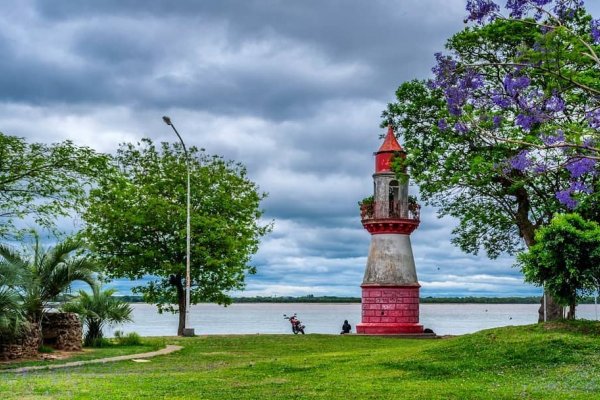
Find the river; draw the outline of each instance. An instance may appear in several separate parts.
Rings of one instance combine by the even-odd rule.
[[[190,314],[190,326],[195,329],[195,334],[278,334],[290,332],[289,322],[283,319],[283,315],[297,313],[299,318],[306,326],[306,333],[338,334],[345,319],[349,321],[355,333],[355,325],[360,322],[361,305],[357,303],[348,304],[310,303],[239,303],[226,307],[210,304],[201,304],[192,306]],[[485,329],[510,325],[523,325],[536,323],[538,304],[420,304],[420,322],[425,328],[429,328],[439,335],[456,335],[470,333]],[[106,335],[111,337],[114,330],[120,330],[126,333],[134,331],[143,336],[168,336],[176,334],[178,316],[168,313],[158,314],[154,305],[133,303],[133,322],[107,329]],[[594,304],[577,306],[577,318],[598,319],[596,309]]]

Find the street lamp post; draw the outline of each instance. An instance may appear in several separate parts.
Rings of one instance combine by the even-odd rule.
[[[190,274],[191,233],[190,212],[190,169],[188,153],[184,142],[171,120],[168,116],[163,116],[162,118],[165,123],[171,127],[181,142],[186,158],[187,180],[187,214],[186,229],[187,233],[186,244],[186,267],[185,290],[185,314],[183,336],[194,336],[194,329],[189,327],[190,301],[191,279]]]

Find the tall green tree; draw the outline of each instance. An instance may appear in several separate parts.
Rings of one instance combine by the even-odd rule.
[[[546,288],[561,305],[569,306],[568,319],[575,319],[575,309],[578,299],[590,294],[599,289],[600,281],[600,225],[593,221],[587,221],[574,212],[570,214],[557,214],[552,220],[550,224],[539,229],[535,234],[536,243],[523,253],[519,254],[518,260],[527,281]]]
[[[99,339],[103,338],[103,331],[104,327],[131,321],[132,307],[126,302],[117,297],[113,296],[116,291],[115,289],[110,289],[102,291],[99,285],[94,285],[91,294],[81,289],[77,296],[61,306],[61,310],[67,312],[73,312],[79,314],[82,319],[86,329],[84,340],[84,345],[89,346],[93,346]]]
[[[79,281],[85,282],[91,286],[96,283],[95,275],[96,265],[87,254],[78,254],[83,248],[83,242],[69,238],[51,247],[45,248],[41,245],[39,236],[35,234],[32,247],[21,252],[7,245],[0,245],[0,263],[7,266],[18,274],[17,282],[12,288],[19,296],[22,309],[29,320],[34,323],[41,323],[42,317],[50,302],[54,301],[62,294],[69,290],[74,282]]]
[[[84,218],[87,223],[86,236],[109,278],[149,279],[147,284],[134,287],[133,292],[142,294],[145,300],[158,306],[159,311],[179,312],[178,334],[182,336],[185,322],[186,189],[186,157],[181,145],[164,143],[158,147],[149,139],[144,139],[140,144],[122,144],[114,158],[115,171],[110,175],[102,177],[97,188],[90,192],[90,203]],[[227,293],[244,287],[245,275],[255,273],[255,267],[249,265],[250,258],[257,250],[261,237],[271,230],[271,223],[261,224],[260,201],[265,197],[247,177],[244,166],[213,156],[208,156],[194,147],[188,150],[191,178],[191,304],[204,301],[228,304],[231,300]]]
[[[69,216],[75,211],[80,211],[88,188],[95,178],[107,165],[108,157],[97,153],[91,149],[77,146],[69,141],[53,144],[29,143],[22,138],[0,134],[0,238],[13,237],[19,233],[19,220],[28,216],[39,226],[51,229],[55,227],[56,217]]]

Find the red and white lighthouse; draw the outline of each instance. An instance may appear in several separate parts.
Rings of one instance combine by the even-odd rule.
[[[408,189],[408,176],[405,172],[399,176],[390,169],[393,157],[405,157],[406,153],[399,144],[390,125],[382,145],[375,155],[374,194],[373,199],[363,201],[361,205],[361,218],[363,226],[372,236],[366,269],[362,285],[362,323],[357,325],[357,334],[423,334],[423,326],[419,324],[419,288],[410,239],[410,235],[418,226],[420,221],[419,206],[413,202],[409,202]]]

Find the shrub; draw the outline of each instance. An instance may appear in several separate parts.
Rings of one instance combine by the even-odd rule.
[[[142,344],[141,337],[140,335],[135,332],[131,332],[125,335],[123,332],[119,331],[115,331],[115,338],[118,345],[125,346],[131,346],[140,345]]]

